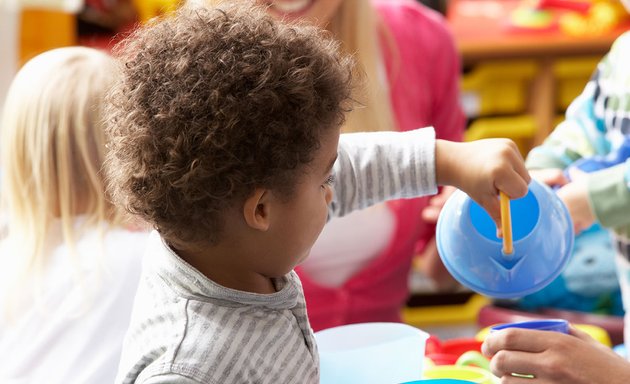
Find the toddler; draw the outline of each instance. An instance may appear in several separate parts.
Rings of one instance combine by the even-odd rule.
[[[436,140],[432,128],[401,132],[339,134],[345,113],[353,106],[350,99],[354,78],[353,62],[328,35],[311,26],[282,24],[252,5],[234,4],[217,6],[187,5],[173,15],[136,31],[119,49],[121,77],[109,96],[108,118],[112,141],[108,167],[116,201],[155,226],[145,258],[143,274],[117,378],[121,383],[319,383],[317,346],[307,317],[302,286],[293,269],[306,257],[328,218],[390,199],[409,198],[437,192],[437,184],[452,184],[467,192],[499,220],[498,189],[515,198],[525,195],[529,178],[515,144],[501,139],[466,144]]]
[[[0,383],[112,383],[118,365],[124,335],[129,325],[133,300],[140,276],[141,260],[148,233],[126,230],[123,212],[112,205],[106,193],[102,171],[106,142],[106,138],[101,121],[103,97],[106,89],[112,84],[116,67],[113,59],[105,53],[85,47],[66,47],[42,53],[25,64],[15,77],[8,92],[0,131],[2,223],[0,247]]]

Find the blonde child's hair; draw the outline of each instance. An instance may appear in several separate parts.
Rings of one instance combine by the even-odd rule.
[[[328,28],[341,43],[344,50],[353,55],[358,64],[364,72],[365,79],[362,93],[354,96],[356,100],[365,106],[364,108],[356,108],[348,114],[346,122],[342,129],[345,132],[396,130],[397,124],[394,119],[387,81],[387,75],[380,44],[381,38],[386,44],[387,54],[397,57],[394,41],[388,31],[378,18],[371,1],[363,0],[343,0],[330,23]],[[394,64],[398,61],[393,60]]]
[[[0,255],[5,260],[3,268],[12,268],[14,281],[8,287],[17,291],[26,280],[36,282],[46,268],[48,254],[44,252],[47,239],[53,221],[60,220],[63,240],[73,251],[76,237],[75,219],[79,214],[85,218],[81,228],[87,228],[104,223],[121,224],[122,216],[107,199],[101,171],[106,142],[101,123],[101,105],[104,93],[112,82],[115,71],[114,61],[110,56],[94,49],[82,47],[68,47],[48,51],[27,62],[14,78],[7,95],[3,117],[0,127],[0,154],[2,174],[0,201],[4,225],[2,236],[4,254]],[[9,291],[8,297],[17,296]]]

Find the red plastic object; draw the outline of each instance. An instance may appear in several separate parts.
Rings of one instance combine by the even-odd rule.
[[[464,353],[470,351],[481,351],[481,346],[482,342],[474,338],[456,338],[442,341],[438,337],[431,335],[427,341],[425,349],[425,356],[432,360],[435,365],[454,365],[459,357]]]
[[[474,351],[481,352],[482,341],[478,340],[474,338],[454,338],[442,342],[441,347],[441,352],[444,353],[455,355],[458,357],[462,354],[469,351]]]
[[[427,357],[436,365],[455,365],[456,362],[460,355],[456,355],[444,353],[433,353],[431,354],[427,354],[426,357]]]
[[[588,12],[591,6],[591,2],[575,0],[539,0],[536,8],[541,9],[545,9],[552,8],[568,10],[578,12],[583,14]]]
[[[425,355],[435,354],[436,353],[440,353],[441,351],[441,345],[442,343],[438,337],[434,335],[430,335],[426,342],[425,351]]]

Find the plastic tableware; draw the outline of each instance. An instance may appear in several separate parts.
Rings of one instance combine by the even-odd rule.
[[[511,222],[510,203],[509,199],[505,193],[501,191],[500,194],[501,225],[503,236],[503,246],[502,251],[504,255],[511,255],[513,252],[512,229]]]
[[[454,338],[443,341],[440,346],[441,352],[446,353],[454,354],[458,356],[468,351],[481,351],[482,341],[476,339],[472,337],[461,337],[459,338]]]
[[[432,360],[435,365],[456,365],[459,357],[463,354],[469,351],[475,351],[480,352],[482,341],[472,338],[455,338],[443,341],[439,341],[431,348],[429,348],[429,343],[427,343],[426,356]]]
[[[608,332],[603,328],[599,326],[591,324],[579,324],[573,323],[574,327],[590,335],[590,336],[604,345],[608,347],[612,347],[613,345],[611,338]],[[483,328],[477,333],[475,337],[479,340],[484,340],[488,334],[491,330],[491,326]]]
[[[477,351],[472,350],[466,352],[459,356],[455,364],[459,366],[473,366],[481,368],[485,370],[490,371],[490,363],[488,359],[482,353]]]
[[[502,252],[502,240],[496,237],[496,226],[486,211],[461,191],[454,192],[445,204],[439,216],[436,231],[437,248],[444,264],[450,273],[463,285],[486,296],[501,298],[516,298],[535,292],[553,281],[562,271],[570,259],[574,239],[573,226],[568,211],[562,202],[550,188],[532,179],[529,185],[529,193],[524,197],[510,201],[513,252],[509,254]]]
[[[417,328],[401,323],[361,323],[336,327],[316,332],[315,336],[318,346],[320,361],[320,384],[346,383],[377,384],[406,382],[421,379],[423,369],[425,346],[426,341],[429,335]]]
[[[619,344],[613,347],[613,351],[618,355],[624,358],[627,358],[627,350],[624,344]]]
[[[543,319],[541,320],[537,320],[518,322],[502,324],[497,325],[490,328],[490,332],[492,332],[508,328],[520,328],[536,330],[553,331],[568,334],[569,332],[569,325],[568,321],[561,319]]]
[[[403,383],[401,384],[474,384],[474,382],[461,380],[453,379],[427,379],[425,380],[420,380],[411,382]]]
[[[437,366],[426,370],[423,375],[425,379],[452,379],[463,380],[477,384],[491,384],[495,381],[494,377],[490,372],[480,368],[469,366],[441,365],[443,366]]]
[[[490,327],[490,332],[493,332],[509,328],[519,328],[546,331],[561,332],[559,333],[569,334],[569,322],[563,319],[543,319],[541,320],[535,320],[518,322],[502,324]],[[512,373],[512,376],[529,379],[532,379],[536,376],[525,373]]]

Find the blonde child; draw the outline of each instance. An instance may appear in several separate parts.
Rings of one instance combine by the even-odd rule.
[[[126,338],[117,383],[319,383],[318,352],[308,319],[300,280],[292,269],[306,258],[329,216],[337,216],[389,199],[409,198],[436,192],[438,183],[459,186],[488,209],[496,220],[499,215],[497,196],[499,188],[514,198],[525,195],[529,178],[515,144],[503,139],[464,144],[437,140],[432,127],[413,131],[339,134],[345,113],[352,105],[353,65],[349,56],[340,53],[334,40],[314,27],[284,24],[266,15],[264,10],[240,4],[211,7],[188,5],[174,15],[137,31],[120,49],[120,80],[109,95],[108,119],[112,142],[107,164],[116,201],[152,224],[156,230],[151,236],[129,332]]]
[[[48,51],[30,60],[16,75],[8,93],[1,127],[2,209],[2,235],[0,245],[0,368],[0,383],[109,383],[113,381],[120,355],[123,337],[129,323],[132,301],[140,276],[140,261],[146,237],[145,233],[122,230],[122,215],[106,198],[101,170],[106,140],[101,124],[101,105],[105,90],[112,82],[115,71],[113,59],[102,52],[82,47],[70,47]]]

